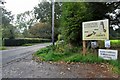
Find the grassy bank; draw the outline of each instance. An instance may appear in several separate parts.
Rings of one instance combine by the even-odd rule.
[[[103,58],[98,58],[97,55],[95,55],[91,53],[87,53],[86,57],[85,55],[84,57],[81,52],[76,52],[80,50],[80,48],[76,48],[70,49],[64,48],[61,52],[61,47],[59,52],[58,48],[56,48],[57,46],[52,47],[54,46],[49,46],[47,47],[42,49],[38,51],[33,55],[37,57],[41,60],[44,61],[56,61],[54,62],[59,61],[70,62],[74,62],[89,63],[96,63],[94,64],[106,63],[110,65],[112,70],[117,73],[120,74],[120,61],[118,60],[108,60],[110,61],[106,60],[101,59]],[[67,51],[64,51],[65,50]]]
[[[0,47],[0,50],[6,50],[8,48],[4,47]]]
[[[112,48],[113,47],[120,47],[120,40],[110,40]]]

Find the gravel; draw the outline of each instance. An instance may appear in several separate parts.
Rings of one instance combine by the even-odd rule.
[[[32,59],[32,55],[30,55],[24,58],[18,59],[10,62],[10,63],[3,65],[2,70],[2,77],[5,78],[117,78],[118,76],[118,75],[113,73],[109,71],[106,64],[92,64],[76,63],[67,63],[60,61],[62,62],[39,62],[39,63],[33,60]]]

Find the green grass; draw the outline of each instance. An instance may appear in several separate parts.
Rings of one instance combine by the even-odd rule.
[[[40,57],[42,60],[47,61],[58,61],[63,59],[73,54],[66,52],[65,53],[55,52],[54,53],[53,48],[47,47],[48,48],[43,48],[35,53],[34,55]]]
[[[32,44],[24,44],[21,46],[32,46]]]
[[[110,40],[112,48],[113,47],[120,47],[120,40]]]
[[[6,50],[8,48],[4,47],[0,47],[0,50]]]
[[[118,60],[105,60],[101,58],[98,57],[98,56],[91,53],[87,53],[87,55],[83,56],[85,55],[81,55],[83,54],[77,51],[81,48],[76,49],[78,48],[66,49],[65,47],[65,51],[60,52],[62,51],[55,51],[59,49],[57,48],[56,50],[56,46],[49,46],[45,48],[43,48],[37,51],[34,55],[35,56],[36,56],[40,58],[40,60],[49,61],[56,61],[54,62],[59,61],[70,62],[74,62],[89,63],[94,63],[98,64],[103,63],[108,63],[114,68],[112,70],[117,73],[120,74],[120,61]],[[76,51],[76,52],[73,50],[71,49],[75,49]]]
[[[110,43],[111,47],[120,47],[120,40],[110,40]],[[99,45],[100,48],[104,48],[104,41],[98,41]]]
[[[76,54],[75,54],[69,57],[64,59],[64,61],[69,62],[76,62],[89,63],[99,63],[104,62],[106,61],[101,58],[98,58],[98,57],[92,54],[88,54],[85,56],[84,56],[79,53],[78,53]]]

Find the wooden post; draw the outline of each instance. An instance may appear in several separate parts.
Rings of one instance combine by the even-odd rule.
[[[83,55],[87,54],[86,53],[86,43],[84,39],[83,41]]]

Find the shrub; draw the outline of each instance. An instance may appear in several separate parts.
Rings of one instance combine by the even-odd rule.
[[[48,39],[36,39],[32,38],[34,39],[30,38],[25,38],[27,39],[4,39],[4,46],[20,46],[24,44],[38,43],[49,42],[52,40]]]

